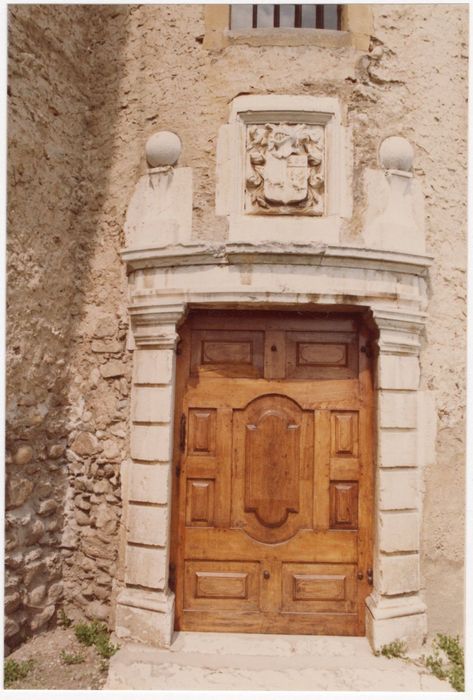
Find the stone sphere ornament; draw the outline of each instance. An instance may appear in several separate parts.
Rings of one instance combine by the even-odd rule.
[[[182,150],[182,143],[178,135],[170,131],[159,131],[148,138],[145,147],[145,152],[148,165],[152,168],[167,166],[172,166],[177,162]]]
[[[382,141],[379,151],[379,159],[381,167],[386,170],[395,170],[408,172],[412,170],[414,155],[414,149],[408,140],[402,137],[396,136],[391,136]]]

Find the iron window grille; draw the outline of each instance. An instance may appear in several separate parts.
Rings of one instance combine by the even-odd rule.
[[[269,28],[305,28],[341,30],[341,5],[331,4],[298,4],[294,5],[284,4],[231,4],[230,28],[235,30]]]

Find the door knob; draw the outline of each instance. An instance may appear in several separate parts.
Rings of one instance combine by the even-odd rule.
[[[270,572],[268,570],[264,570],[263,573],[264,580],[265,579],[269,579],[270,577]]]
[[[363,580],[364,575],[362,571],[358,571],[357,574],[358,581],[359,580]]]

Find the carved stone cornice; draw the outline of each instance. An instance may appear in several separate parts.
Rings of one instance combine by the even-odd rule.
[[[418,355],[421,347],[421,340],[425,330],[427,314],[422,312],[414,312],[402,310],[391,310],[384,308],[378,308],[374,307],[372,310],[374,319],[379,330],[379,338],[377,342],[380,352],[392,354],[409,354]]]
[[[186,245],[177,245],[160,248],[125,249],[121,251],[121,257],[126,263],[129,272],[153,267],[157,268],[196,265],[229,265],[238,263],[253,264],[280,264],[343,267],[351,267],[402,272],[425,277],[432,262],[431,257],[344,246],[331,246],[323,244],[285,243],[265,243],[261,244],[205,242]]]
[[[224,255],[224,246],[219,243],[198,243],[194,244],[178,244],[173,246],[157,247],[131,248],[123,249],[120,253],[122,259],[127,265],[128,272],[155,267],[169,267],[178,265],[180,266],[189,264],[196,265],[208,264],[213,263],[217,264]]]
[[[251,306],[318,304],[323,305],[366,306],[371,308],[380,332],[379,347],[382,353],[418,354],[424,329],[427,300],[427,285],[426,278],[431,261],[430,257],[320,244],[303,244],[197,243],[190,245],[177,245],[158,249],[128,250],[123,253],[131,274],[131,291],[130,318],[135,341],[138,346],[174,347],[177,338],[176,327],[185,317],[187,305]],[[292,266],[299,266],[295,276]]]
[[[184,318],[186,311],[186,305],[183,301],[162,299],[158,303],[155,299],[149,303],[134,303],[129,306],[130,319],[135,343],[138,347],[153,347],[163,349],[175,349],[179,337],[176,331],[177,324]]]

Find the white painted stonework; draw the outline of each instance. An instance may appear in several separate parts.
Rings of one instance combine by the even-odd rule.
[[[342,217],[351,217],[348,177],[345,165],[349,141],[346,128],[342,126],[342,112],[338,99],[326,97],[275,95],[249,95],[234,98],[230,112],[229,123],[220,128],[217,147],[216,215],[228,217],[229,241],[265,242],[270,241],[283,243],[288,240],[308,244],[316,242],[338,245]],[[301,177],[292,173],[303,170],[302,179],[309,197],[299,202],[290,180]],[[252,200],[256,187],[248,186],[249,180],[257,176],[263,180],[260,195],[263,206]],[[264,128],[271,139],[276,134],[282,145],[279,149],[264,144]],[[251,164],[251,153],[258,151],[265,162],[259,165],[259,174]],[[264,145],[256,147],[254,129],[259,129]],[[278,182],[280,200],[276,202],[270,199],[278,199],[273,182]],[[315,159],[311,165],[311,153]],[[287,151],[287,157],[281,157]]]
[[[188,168],[173,168],[169,166],[161,166],[152,169],[138,181],[128,208],[125,224],[126,246],[131,249],[137,247],[148,246],[152,248],[163,247],[186,242],[190,239],[192,224],[192,170]]]
[[[412,250],[406,250],[402,231],[396,244],[394,233],[375,217],[371,222],[371,240],[378,243],[361,248],[339,246],[337,220],[349,214],[349,203],[344,202],[340,115],[337,102],[333,99],[262,97],[236,98],[229,123],[219,136],[217,214],[229,216],[229,240],[223,243],[192,241],[190,223],[192,198],[190,174],[180,178],[180,169],[171,170],[173,181],[182,183],[179,192],[162,184],[170,173],[153,171],[153,192],[164,194],[152,198],[144,175],[134,195],[127,218],[127,248],[121,253],[129,271],[130,315],[135,347],[133,383],[130,456],[125,480],[126,554],[125,586],[117,598],[116,632],[119,637],[162,647],[170,646],[174,625],[173,594],[168,587],[175,354],[179,326],[190,307],[270,308],[276,305],[297,309],[309,304],[351,305],[370,309],[379,332],[376,380],[378,397],[375,511],[374,588],[366,603],[367,634],[374,649],[399,638],[417,646],[426,634],[426,607],[420,595],[419,536],[422,517],[422,469],[434,459],[435,413],[432,398],[420,389],[419,355],[427,308],[427,275],[431,259],[420,253],[425,245],[421,218],[415,219],[412,195],[400,219],[411,226]],[[237,136],[254,117],[250,109],[272,112],[266,123],[275,123],[274,112],[298,111],[296,123],[316,124],[331,124],[326,157],[331,164],[327,216],[255,216],[244,214],[244,164]],[[169,234],[168,221],[177,221],[174,237]],[[369,208],[373,191],[368,188]],[[174,208],[162,205],[174,201]]]
[[[363,236],[367,246],[383,250],[425,255],[424,216],[424,199],[420,184],[413,178],[412,169],[414,154],[412,146],[407,140],[400,137],[389,137],[382,142],[379,151],[379,159],[382,170],[367,169],[365,173],[365,187],[368,203]]]

